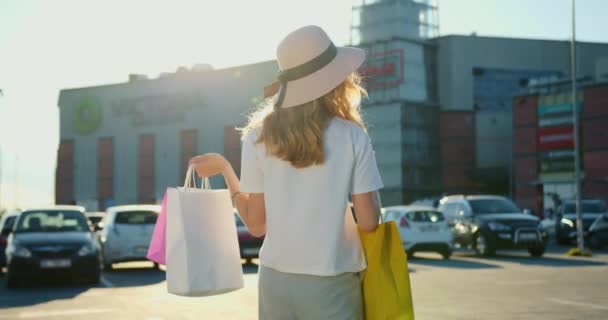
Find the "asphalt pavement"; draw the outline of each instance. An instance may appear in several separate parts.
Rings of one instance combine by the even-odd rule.
[[[592,258],[567,257],[563,254],[568,248],[552,246],[546,256],[540,259],[530,258],[525,252],[505,252],[491,258],[479,258],[465,251],[455,253],[451,260],[442,260],[438,254],[418,254],[409,263],[415,310],[417,320],[452,319],[472,320],[477,319],[540,319],[603,320],[608,319],[608,251],[597,251]],[[214,297],[198,298],[177,297],[166,293],[164,272],[152,269],[152,265],[144,262],[118,265],[116,270],[104,273],[100,285],[91,286],[54,279],[45,283],[31,284],[27,287],[9,290],[5,288],[4,277],[0,277],[0,319],[143,319],[147,320],[176,319],[257,319],[257,265],[244,266],[245,276],[245,288],[235,292]]]

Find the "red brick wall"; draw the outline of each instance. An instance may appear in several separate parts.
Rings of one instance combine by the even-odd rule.
[[[608,117],[603,118],[592,119],[584,119],[582,126],[582,143],[583,149],[587,151],[598,150],[608,150]],[[608,109],[608,102],[605,107]]]
[[[537,96],[523,96],[521,97],[516,97],[513,103],[513,120],[514,126],[536,126],[537,120],[537,113],[536,108],[538,101]]]
[[[231,164],[238,175],[240,176],[241,158],[241,136],[240,131],[236,130],[236,128],[232,126],[226,126],[224,129],[224,155]]]
[[[514,128],[513,151],[514,155],[520,155],[531,154],[536,153],[536,149],[537,131],[535,127],[523,127],[519,128]]]
[[[72,140],[65,140],[60,142],[60,143],[57,155],[57,162],[55,182],[55,200],[56,204],[71,204],[72,201],[75,201],[74,196],[74,144]]]
[[[179,181],[185,177],[187,171],[188,165],[189,160],[193,157],[197,155],[198,147],[198,141],[197,137],[198,131],[197,129],[190,129],[184,130],[180,133],[180,168]]]
[[[155,150],[155,136],[152,134],[142,134],[139,138],[138,184],[138,199],[139,203],[155,203],[156,201],[154,192],[155,190],[154,160]]]
[[[608,117],[608,85],[603,86],[591,87],[584,89],[584,105],[582,115],[583,118]]]
[[[542,210],[542,187],[535,184],[538,180],[538,153],[537,140],[538,142],[537,116],[538,96],[520,96],[513,99],[513,173],[514,197],[517,204],[522,208],[528,208],[534,210],[538,215]]]
[[[589,87],[584,90],[584,104],[581,125],[582,123],[582,137],[583,161],[585,176],[583,186],[583,193],[585,197],[593,198],[597,197],[605,199],[608,199],[608,85],[597,86]]]
[[[453,111],[443,111],[440,115],[440,151],[442,163],[442,181],[445,191],[452,193],[466,193],[475,191],[475,186],[474,173],[476,165],[475,124],[473,112]]]
[[[106,210],[105,206],[106,200],[114,198],[113,189],[113,185],[114,181],[113,177],[114,167],[114,154],[113,137],[104,137],[98,139],[98,161],[97,180],[98,204],[99,210]]]

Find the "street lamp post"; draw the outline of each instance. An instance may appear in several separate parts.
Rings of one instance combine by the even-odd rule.
[[[584,250],[584,244],[583,227],[581,209],[581,185],[580,154],[579,131],[579,125],[576,86],[576,50],[575,5],[575,0],[571,0],[572,29],[571,50],[571,71],[571,81],[572,87],[571,94],[573,111],[573,128],[574,150],[574,163],[575,171],[574,175],[575,191],[575,202],[577,221],[577,237],[578,249],[581,254]]]

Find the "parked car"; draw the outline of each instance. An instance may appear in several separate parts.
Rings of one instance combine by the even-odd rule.
[[[106,213],[104,212],[86,212],[86,216],[94,229],[95,232],[100,231],[102,230],[104,225],[103,222],[104,217],[105,219]]]
[[[100,254],[98,245],[84,215],[84,208],[76,206],[58,206],[54,207],[25,210],[19,216],[9,237],[6,251],[7,259],[7,286],[12,287],[19,285],[24,280],[48,278],[62,276],[73,278],[83,278],[92,283],[98,283],[100,279]]]
[[[10,211],[12,212],[7,212],[3,214],[0,218],[0,274],[3,274],[3,269],[6,265],[6,257],[5,252],[7,245],[8,237],[12,230],[15,221],[19,214],[19,211]]]
[[[418,199],[409,204],[411,205],[426,206],[437,208],[439,204],[439,201],[444,197],[442,196],[432,196],[434,197],[429,197]]]
[[[258,238],[250,234],[247,228],[239,216],[235,212],[235,214],[240,252],[241,257],[246,260],[247,263],[251,263],[252,258],[258,258],[260,249],[263,243],[264,237]]]
[[[444,197],[440,202],[439,210],[443,212],[453,232],[455,243],[462,247],[472,247],[479,255],[488,256],[493,255],[497,249],[527,249],[531,256],[538,257],[543,256],[548,240],[548,236],[537,217],[525,213],[509,199],[501,196],[483,195],[471,196],[457,195]]]
[[[449,259],[453,250],[453,238],[451,230],[446,222],[443,214],[436,209],[426,206],[394,206],[383,208],[383,217],[385,221],[395,221],[398,227],[404,248],[410,258],[417,252],[436,252],[442,255],[444,259]]]
[[[604,247],[608,247],[608,212],[595,219],[597,220],[591,225],[587,234],[586,233],[587,242],[592,249],[599,249]]]
[[[559,244],[566,245],[577,239],[577,226],[576,205],[575,201],[570,200],[563,203],[560,207],[558,211],[555,227],[556,233],[556,239]],[[587,199],[585,200],[581,200],[581,208],[583,227],[584,233],[588,232],[590,227],[599,217],[608,212],[605,201],[597,199]]]
[[[155,224],[161,207],[157,205],[126,205],[124,206],[116,206],[108,208],[106,216],[103,221],[104,225],[100,238],[103,260],[104,269],[111,270],[114,263],[137,261],[149,261],[146,257]],[[160,267],[155,263],[155,268]]]

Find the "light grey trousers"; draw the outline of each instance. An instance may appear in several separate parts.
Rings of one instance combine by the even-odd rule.
[[[319,276],[284,273],[260,265],[259,276],[259,320],[363,320],[362,305],[361,281],[358,273],[346,273],[335,276]]]

